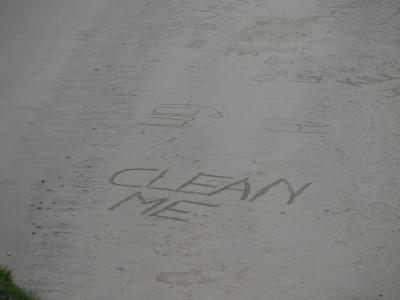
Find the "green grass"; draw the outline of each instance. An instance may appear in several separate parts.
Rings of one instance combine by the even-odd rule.
[[[17,286],[14,282],[12,276],[11,271],[6,268],[0,267],[0,300],[38,300],[40,298],[33,293]]]

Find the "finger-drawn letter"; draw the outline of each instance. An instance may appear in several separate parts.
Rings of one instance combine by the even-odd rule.
[[[156,216],[162,218],[170,219],[174,220],[187,222],[188,220],[183,218],[177,217],[173,217],[164,215],[160,215],[160,213],[167,211],[171,211],[176,213],[187,214],[189,213],[189,211],[177,209],[172,207],[176,207],[179,203],[187,203],[197,205],[212,207],[218,207],[218,205],[204,203],[200,202],[184,200],[180,200],[174,202],[155,212],[149,215],[152,216]]]
[[[245,200],[248,196],[250,192],[250,185],[248,181],[248,178],[246,178],[239,181],[232,183],[221,188],[208,194],[208,196],[214,195],[221,192],[225,190],[232,190],[242,192],[242,195],[240,200]],[[237,186],[238,185],[242,185],[241,189],[233,186]]]
[[[159,180],[164,177],[164,176],[168,171],[168,169],[167,169],[163,171],[157,176],[157,177],[150,181],[150,183],[145,187],[152,189],[164,190],[169,191],[174,191],[174,189],[160,187],[154,186],[152,185]]]
[[[139,185],[122,183],[116,181],[117,177],[121,175],[126,173],[133,172],[141,174],[147,172],[155,172],[159,171],[159,169],[149,168],[132,168],[128,169],[124,169],[119,171],[115,173],[110,177],[109,182],[110,183],[117,186],[134,187],[134,188],[138,187],[142,187],[146,185],[147,184]]]
[[[350,80],[352,79],[347,78],[345,81],[341,80],[337,80],[337,82],[345,84],[347,84],[357,87],[361,87],[361,85],[365,85],[369,83],[363,82],[357,82]]]
[[[186,187],[191,185],[192,186],[199,186],[207,188],[217,188],[219,187],[212,184],[197,182],[196,181],[198,178],[203,177],[212,178],[217,180],[218,179],[232,179],[232,177],[221,176],[209,174],[207,174],[200,172],[195,176],[191,179],[176,189],[176,192],[180,192],[196,194],[203,195],[207,195],[210,193],[202,192],[198,192],[191,190],[182,190]]]
[[[109,210],[113,210],[118,207],[122,205],[124,203],[130,200],[135,197],[137,197],[140,201],[141,204],[148,204],[155,203],[150,207],[145,210],[142,214],[146,214],[149,211],[155,208],[168,200],[168,198],[166,198],[151,200],[147,201],[143,196],[141,192],[136,192],[131,195],[125,198],[109,208]]]
[[[249,201],[253,201],[262,196],[269,191],[273,187],[282,183],[286,184],[290,193],[290,197],[287,203],[287,204],[291,204],[295,199],[297,197],[309,186],[312,184],[308,183],[303,186],[296,192],[290,184],[286,179],[278,179],[278,180],[270,184],[263,188],[254,195]]]

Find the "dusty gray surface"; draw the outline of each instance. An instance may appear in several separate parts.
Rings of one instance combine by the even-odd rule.
[[[253,300],[398,300],[400,293],[400,206],[399,202],[400,116],[400,3],[396,0],[339,1],[335,0],[247,0],[117,0],[19,1],[3,0],[0,6],[0,197],[0,264],[10,266],[21,283],[39,290],[48,299],[74,299]]]

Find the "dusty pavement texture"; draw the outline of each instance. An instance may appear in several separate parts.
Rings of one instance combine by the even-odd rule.
[[[400,3],[396,0],[339,1],[335,0],[134,0],[8,1],[0,3],[0,150],[0,264],[12,267],[19,281],[40,291],[47,299],[70,300],[94,299],[233,300],[398,300],[400,293],[400,205],[399,200],[400,130]]]

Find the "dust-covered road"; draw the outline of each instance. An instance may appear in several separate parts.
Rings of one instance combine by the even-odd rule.
[[[400,292],[400,67],[400,3],[396,0],[269,0],[120,0],[18,1],[4,0],[0,6],[0,264],[12,268],[19,282],[38,291],[48,300],[107,300],[111,299],[160,300],[398,300]]]

